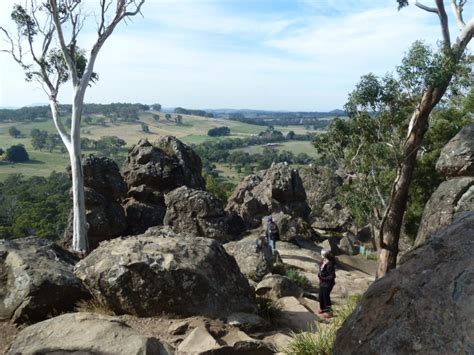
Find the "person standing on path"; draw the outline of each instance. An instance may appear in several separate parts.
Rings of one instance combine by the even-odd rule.
[[[320,288],[319,295],[320,309],[319,313],[326,317],[331,317],[332,305],[330,295],[333,288],[335,284],[336,273],[335,272],[335,266],[336,262],[335,258],[329,250],[322,249],[321,253],[322,257],[322,261],[318,275]]]
[[[279,238],[279,231],[278,227],[271,217],[267,217],[267,221],[266,238],[267,242],[272,250],[272,254],[274,255],[276,250],[276,242]]]

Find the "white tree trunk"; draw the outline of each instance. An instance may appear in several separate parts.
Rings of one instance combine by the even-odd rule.
[[[84,180],[81,157],[80,132],[81,115],[82,111],[83,99],[82,90],[78,87],[75,91],[72,108],[71,125],[71,148],[69,151],[71,166],[72,181],[73,201],[73,240],[72,247],[73,251],[81,253],[86,253],[88,249],[87,226],[85,206],[84,185]]]

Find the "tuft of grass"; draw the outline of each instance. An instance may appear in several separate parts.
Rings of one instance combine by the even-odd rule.
[[[269,298],[265,297],[257,297],[258,315],[269,322],[270,324],[277,323],[280,318],[281,318],[282,314],[282,307],[280,303]]]
[[[337,330],[341,327],[345,320],[350,316],[357,306],[361,296],[359,295],[351,295],[346,298],[345,304],[334,308],[334,316],[329,324],[318,325],[316,329],[309,332],[292,333],[293,340],[290,343],[282,352],[288,355],[328,355],[332,354],[333,347],[336,337]]]
[[[286,265],[283,263],[277,262],[273,264],[272,269],[272,274],[276,274],[284,276],[286,275],[287,271]]]
[[[286,276],[296,284],[303,289],[307,289],[311,287],[311,284],[307,277],[303,275],[297,270],[293,268],[291,268],[286,271]]]
[[[102,302],[94,298],[92,298],[88,300],[82,300],[78,302],[75,306],[75,310],[78,312],[88,312],[105,315],[109,315],[111,316],[115,315],[115,312]]]

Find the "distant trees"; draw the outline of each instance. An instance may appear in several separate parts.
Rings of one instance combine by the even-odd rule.
[[[17,138],[21,135],[21,131],[14,126],[11,126],[9,129],[9,135],[15,138]]]
[[[147,124],[143,123],[141,123],[141,128],[144,133],[149,133],[150,131],[149,126]]]
[[[3,156],[4,152],[4,151],[1,147],[0,149],[0,156]]]
[[[158,122],[160,119],[160,115],[156,114],[153,114],[152,117],[154,121]]]
[[[174,109],[174,113],[179,114],[193,115],[197,116],[208,117],[214,117],[214,115],[203,110],[187,109],[180,107],[178,107]]]
[[[160,112],[162,107],[161,104],[154,104],[150,105],[150,110],[155,111],[156,111]]]
[[[171,114],[167,113],[166,115],[165,113],[165,119],[168,121],[170,121],[172,117]]]
[[[175,116],[175,121],[177,125],[182,125],[183,123],[183,119],[182,115],[179,114]]]
[[[12,162],[24,162],[29,160],[29,156],[23,144],[17,144],[19,145],[14,145],[10,147],[6,150],[6,160]]]
[[[221,127],[216,127],[209,130],[208,129],[207,135],[212,137],[217,136],[226,136],[230,134],[230,130],[229,127],[223,126]]]
[[[57,146],[62,146],[62,142],[59,135],[54,133],[48,133],[47,131],[43,130],[36,129],[32,129],[30,134],[31,138],[31,142],[33,149],[37,150],[48,149],[49,152],[52,152]]]
[[[25,237],[31,235],[57,240],[63,235],[71,205],[69,194],[71,183],[67,175],[62,173],[53,173],[48,177],[33,177],[27,178],[19,174],[13,174],[8,176],[6,180],[0,183],[0,239],[8,239]]]

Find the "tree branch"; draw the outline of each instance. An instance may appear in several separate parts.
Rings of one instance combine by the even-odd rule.
[[[62,52],[71,75],[72,83],[73,81],[73,86],[77,86],[79,84],[79,80],[76,67],[73,59],[70,52],[67,47],[65,40],[64,35],[62,28],[62,22],[58,10],[57,4],[57,0],[48,0],[51,7],[52,18],[55,25],[56,30],[58,37],[60,48]],[[72,9],[76,8],[74,6]]]
[[[438,9],[436,8],[432,8],[422,4],[420,2],[416,1],[415,4],[415,6],[419,7],[421,9],[425,10],[425,11],[438,14]]]
[[[460,0],[458,4],[457,0],[452,0],[451,4],[453,11],[455,14],[457,23],[460,30],[462,30],[464,28],[465,24],[462,13],[463,11],[463,6],[465,5],[466,1],[467,0]]]
[[[450,48],[451,44],[449,29],[448,17],[445,9],[443,0],[436,0],[436,4],[438,9],[438,15],[440,22],[442,32],[443,40],[445,48]]]

